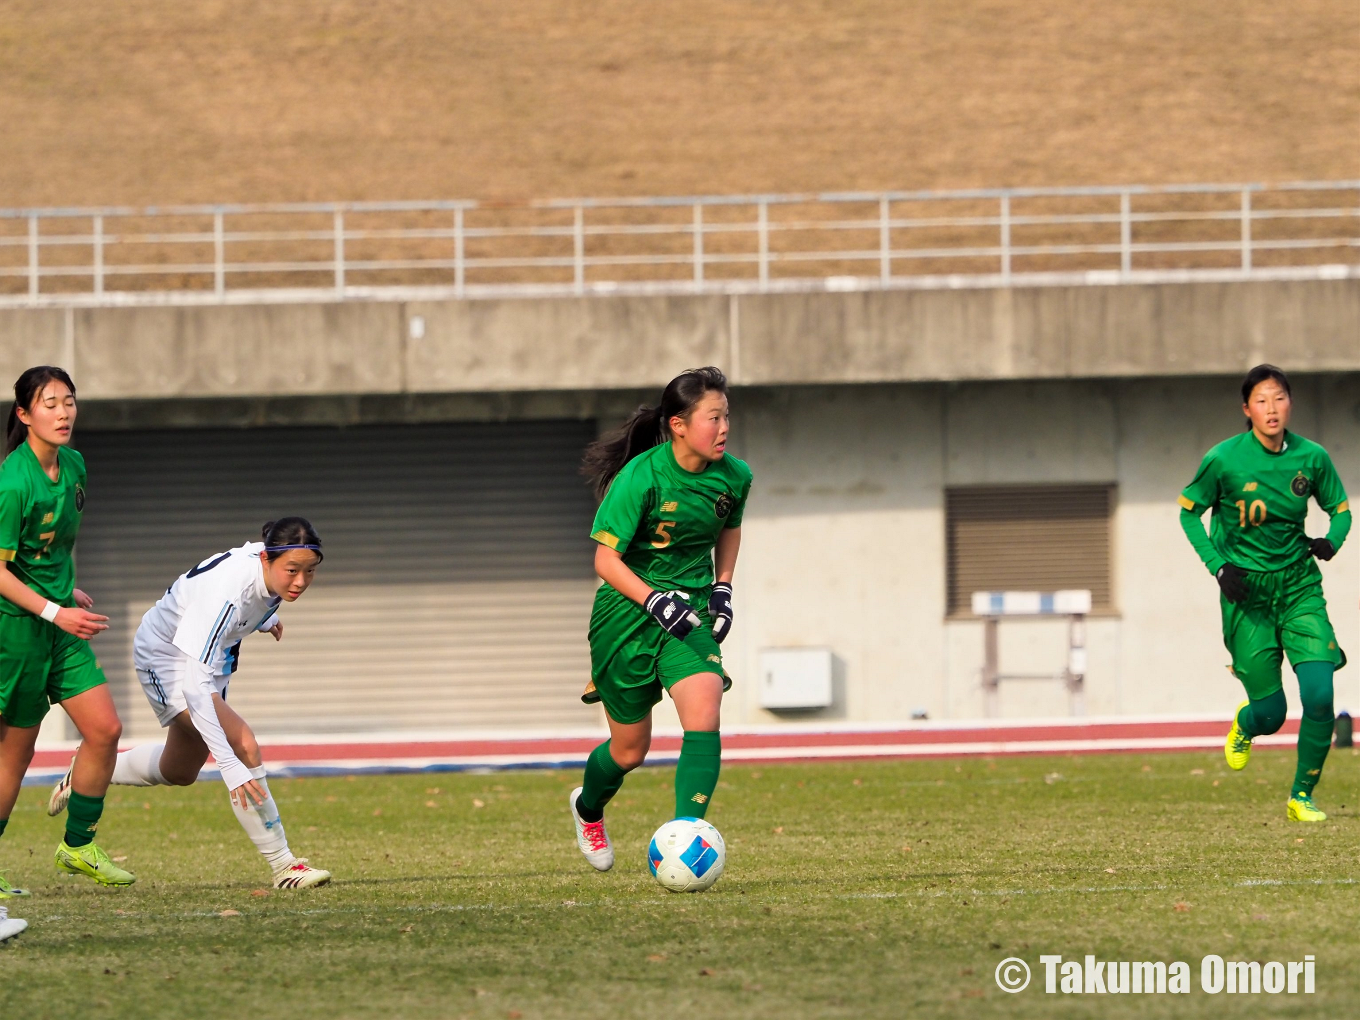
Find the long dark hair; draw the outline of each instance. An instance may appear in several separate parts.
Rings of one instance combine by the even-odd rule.
[[[265,523],[262,529],[262,539],[266,547],[267,558],[272,562],[290,548],[310,549],[318,554],[318,562],[325,558],[321,548],[322,543],[317,533],[309,521],[302,517],[292,516]]]
[[[74,398],[77,389],[68,373],[59,367],[43,365],[33,367],[23,372],[14,385],[14,402],[9,413],[6,428],[5,457],[27,440],[28,428],[18,417],[18,409],[31,410],[42,390],[49,383],[55,381],[65,384]]]
[[[603,499],[611,482],[628,461],[649,449],[669,440],[669,420],[675,416],[685,420],[708,392],[727,393],[727,381],[723,372],[714,366],[688,370],[671,380],[665,388],[658,407],[640,406],[621,427],[605,434],[586,448],[580,472],[588,478],[597,499]]]
[[[1292,392],[1289,380],[1286,374],[1282,369],[1267,363],[1263,363],[1252,368],[1245,377],[1241,387],[1243,405],[1250,403],[1251,395],[1256,386],[1265,381],[1270,380],[1277,382],[1286,393],[1292,398]],[[1249,418],[1246,424],[1247,429],[1253,427]]]

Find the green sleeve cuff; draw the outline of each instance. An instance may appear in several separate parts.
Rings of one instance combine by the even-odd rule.
[[[1352,523],[1352,512],[1347,508],[1335,514],[1331,519],[1330,527],[1326,536],[1336,550],[1340,549],[1350,530]],[[1349,506],[1343,502],[1342,507]]]
[[[1203,526],[1200,516],[1182,505],[1179,517],[1182,528],[1191,544],[1210,573],[1216,575],[1218,570],[1227,562],[1212,544]]]

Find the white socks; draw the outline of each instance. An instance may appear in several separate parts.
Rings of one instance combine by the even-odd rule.
[[[232,801],[232,808],[242,827],[275,873],[291,864],[294,859],[289,848],[276,804],[269,792],[266,780],[266,769],[262,766],[250,770],[251,775],[267,795],[263,804],[242,808]]]
[[[165,747],[163,743],[139,745],[127,751],[118,754],[111,781],[114,785],[146,786],[169,785],[160,772],[160,759]]]

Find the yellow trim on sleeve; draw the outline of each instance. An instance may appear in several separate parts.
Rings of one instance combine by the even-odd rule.
[[[0,549],[0,562],[11,562],[16,560],[17,550],[12,550]]]
[[[592,539],[608,547],[612,550],[617,551],[620,543],[620,539],[604,530],[595,531],[591,536]]]
[[[1195,508],[1195,503],[1182,494],[1178,498],[1179,505],[1185,510],[1193,512]]]
[[[1349,509],[1349,501],[1345,500],[1338,505],[1335,511],[1336,514],[1347,512]]]

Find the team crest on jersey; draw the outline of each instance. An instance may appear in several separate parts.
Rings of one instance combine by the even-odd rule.
[[[715,501],[714,508],[716,516],[720,519],[726,519],[734,508],[735,504],[735,499],[730,493],[722,493]]]
[[[85,492],[82,485],[77,484],[75,487],[75,505],[78,512],[82,512],[85,504]]]
[[[1302,498],[1307,497],[1311,489],[1311,484],[1309,479],[1300,472],[1291,480],[1290,489],[1295,496]]]

